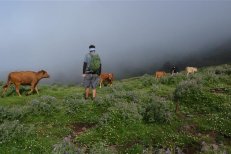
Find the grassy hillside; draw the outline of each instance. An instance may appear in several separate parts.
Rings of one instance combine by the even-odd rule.
[[[225,65],[213,67],[200,68],[198,73],[186,77],[185,73],[181,72],[173,77],[169,75],[161,79],[157,80],[151,75],[146,74],[142,76],[116,81],[112,87],[106,87],[98,88],[98,96],[95,101],[83,99],[84,88],[80,86],[50,85],[40,85],[40,95],[34,94],[29,96],[25,96],[26,88],[21,89],[23,96],[19,98],[16,94],[13,87],[9,89],[5,97],[0,99],[0,153],[106,153],[183,153],[231,153],[231,65]]]

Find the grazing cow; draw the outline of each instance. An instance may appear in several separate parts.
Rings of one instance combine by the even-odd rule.
[[[113,73],[101,73],[100,78],[100,89],[102,87],[102,83],[105,81],[109,82],[110,86],[112,86],[112,82],[114,78],[114,77]]]
[[[198,69],[195,67],[186,67],[187,77],[189,73],[190,74],[194,74],[192,73],[197,72]]]
[[[43,78],[49,78],[49,74],[46,71],[42,70],[37,72],[29,71],[13,72],[9,73],[8,77],[8,81],[7,81],[6,85],[3,86],[3,91],[2,96],[4,95],[8,88],[10,84],[14,84],[15,86],[16,91],[19,96],[21,96],[19,89],[20,85],[29,85],[31,86],[31,90],[27,93],[30,94],[35,90],[36,90],[37,94],[39,94],[37,86],[38,82]]]
[[[166,76],[166,72],[162,71],[158,71],[155,73],[155,77],[158,79],[162,77]]]

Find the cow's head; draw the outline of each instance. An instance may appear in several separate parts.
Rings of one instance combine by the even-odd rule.
[[[44,70],[41,70],[37,73],[42,76],[40,77],[42,78],[49,78],[50,77],[48,73]]]
[[[108,77],[110,80],[113,80],[113,75],[114,74],[110,73],[109,72]]]

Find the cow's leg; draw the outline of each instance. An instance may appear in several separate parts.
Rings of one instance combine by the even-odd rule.
[[[100,89],[102,86],[102,80],[100,80]]]
[[[15,84],[16,91],[19,97],[20,96],[21,97],[20,91],[19,90],[20,84]]]
[[[92,98],[93,100],[96,96],[96,89],[93,89],[92,92]]]
[[[112,81],[110,81],[110,88],[112,85]]]
[[[9,85],[5,85],[3,88],[2,97],[3,97],[8,88]]]
[[[31,90],[26,94],[29,95],[35,90],[35,85],[33,84],[31,86]]]
[[[39,95],[38,89],[37,85],[36,85],[35,89],[38,95]]]
[[[8,77],[8,81],[7,82],[3,87],[2,98],[4,95],[11,83],[10,77]]]

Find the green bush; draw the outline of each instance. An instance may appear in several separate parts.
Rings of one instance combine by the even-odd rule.
[[[24,117],[26,111],[25,107],[23,108],[14,107],[10,108],[6,107],[0,107],[0,122],[3,122],[5,120],[18,120],[22,118],[23,117]]]
[[[66,107],[67,105],[66,112],[67,114],[74,115],[80,110],[81,106],[82,105],[86,103],[85,100],[84,101],[82,97],[81,97],[82,99],[77,98],[79,97],[73,96],[69,96],[71,97],[66,97],[63,102],[65,105]]]
[[[226,103],[226,99],[221,96],[212,94],[208,92],[205,91],[207,90],[203,88],[201,83],[196,80],[188,80],[181,82],[176,88],[174,92],[174,99],[175,101],[180,103],[180,105],[184,105],[189,108],[193,109],[195,112],[200,113],[217,112],[221,111],[225,109],[224,104],[225,101]]]
[[[1,144],[14,141],[19,141],[31,134],[33,127],[26,126],[23,124],[19,124],[21,123],[17,120],[13,120],[15,121],[2,121],[4,122],[0,124],[0,144]]]
[[[148,123],[170,123],[173,118],[173,104],[172,102],[156,96],[153,96],[149,101],[144,107],[144,112],[142,113],[144,121]]]
[[[227,65],[216,66],[207,68],[202,71],[203,73],[204,71],[203,76],[203,82],[205,86],[207,86],[211,87],[211,85],[214,85],[215,86],[219,84],[220,83],[231,84],[230,78],[231,72],[231,65],[229,65],[225,64]]]
[[[212,74],[205,75],[203,76],[203,80],[202,81],[203,85],[208,86],[214,86],[215,84],[215,86],[220,83],[220,76],[217,75],[212,73]]]
[[[226,64],[224,65],[216,66],[208,68],[207,69],[207,73],[209,74],[224,75],[231,75],[231,65]]]
[[[34,99],[30,102],[29,107],[29,108],[32,114],[39,115],[50,115],[55,112],[58,112],[59,111],[57,99],[55,97],[49,96],[41,96],[41,97],[37,99]]]
[[[98,107],[102,107],[103,109],[107,109],[107,108],[112,106],[116,103],[117,99],[114,94],[109,94],[107,95],[103,96],[105,97],[98,97],[95,99],[95,103],[96,103]]]
[[[157,83],[158,82],[154,76],[152,75],[144,74],[146,75],[143,75],[140,79],[141,82],[143,87],[148,87],[152,86],[152,85]]]
[[[85,153],[83,149],[70,142],[66,141],[63,141],[59,143],[54,145],[53,147],[54,147],[52,151],[52,154],[83,154]]]
[[[183,81],[179,83],[179,84],[176,88],[174,92],[174,99],[177,100],[181,100],[186,97],[188,96],[186,95],[193,94],[197,95],[199,92],[199,96],[202,88],[202,87],[197,80],[185,80],[187,81]]]
[[[127,123],[132,122],[136,122],[141,121],[142,117],[142,116],[139,112],[139,108],[141,107],[137,104],[133,103],[122,102],[118,102],[115,104],[116,105],[109,108],[108,107],[108,112],[103,115],[99,121],[99,123],[102,127],[102,125],[113,124],[122,122]]]

